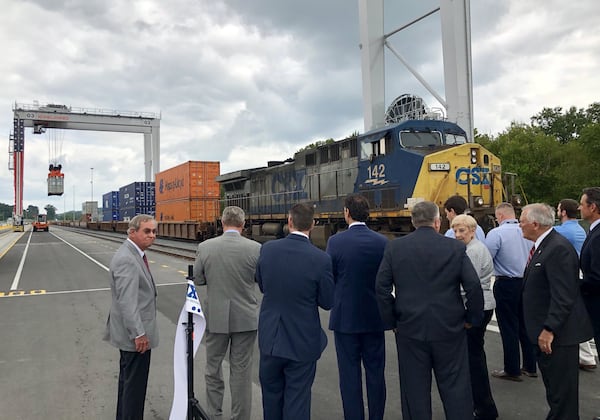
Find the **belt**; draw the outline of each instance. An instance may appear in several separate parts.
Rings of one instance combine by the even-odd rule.
[[[498,280],[521,280],[523,279],[522,277],[518,277],[500,276],[496,276],[494,277]]]

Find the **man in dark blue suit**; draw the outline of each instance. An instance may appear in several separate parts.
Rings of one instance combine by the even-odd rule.
[[[590,223],[589,233],[586,238],[581,249],[580,260],[580,268],[583,274],[583,281],[581,285],[581,290],[585,304],[588,310],[593,330],[597,350],[600,345],[600,226],[600,187],[590,187],[584,189],[580,201],[579,209],[583,219]],[[593,420],[600,420],[600,416],[596,416]]]
[[[376,279],[376,290],[383,323],[395,327],[400,379],[403,420],[427,420],[432,418],[431,399],[431,373],[433,369],[447,420],[473,419],[473,408],[465,328],[480,324],[483,317],[483,295],[478,276],[467,254],[465,243],[439,235],[440,221],[439,207],[434,203],[425,201],[415,204],[411,211],[412,223],[417,231],[388,243]],[[466,304],[461,296],[461,284],[465,292]]]
[[[579,419],[578,386],[578,344],[590,338],[592,331],[579,288],[579,272],[577,252],[567,239],[554,230],[554,209],[543,203],[534,203],[524,207],[520,217],[520,224],[524,237],[534,242],[534,251],[525,270],[522,294],[522,307],[525,326],[530,342],[536,344],[535,352],[546,390],[546,396],[550,411],[545,419],[554,420]]]
[[[386,395],[384,372],[385,368],[385,343],[384,328],[377,304],[375,292],[375,278],[388,240],[384,236],[369,229],[365,223],[369,216],[369,202],[363,195],[353,194],[345,198],[344,217],[349,226],[348,230],[329,237],[326,252],[331,256],[335,286],[335,296],[330,318],[329,327],[334,333],[339,373],[339,380],[345,420],[365,420],[362,385],[362,374],[361,361],[365,369],[369,416],[369,420],[382,420],[384,414]]]
[[[260,356],[259,376],[262,389],[264,420],[294,419],[299,420],[310,419],[311,389],[316,370],[316,363],[328,342],[320,323],[319,307],[328,310],[333,306],[334,287],[331,260],[328,255],[311,244],[308,236],[314,225],[314,208],[307,204],[296,204],[289,210],[288,223],[290,233],[286,238],[265,243],[261,249],[257,267],[256,276],[260,289],[264,294],[259,314],[258,337]]]

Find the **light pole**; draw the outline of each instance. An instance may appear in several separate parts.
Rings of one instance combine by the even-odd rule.
[[[89,206],[90,217],[90,221],[94,222],[93,221],[93,208],[92,210],[93,204],[93,187],[93,167],[91,167],[91,200]]]
[[[72,220],[74,223],[75,207],[75,185],[73,185],[73,207]]]

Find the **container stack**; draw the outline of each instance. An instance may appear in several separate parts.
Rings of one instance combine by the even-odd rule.
[[[134,182],[119,189],[118,197],[119,213],[119,220],[128,221],[136,215],[141,214],[155,215],[155,208],[156,204],[155,195],[155,182]]]
[[[220,173],[220,162],[189,161],[182,164],[156,174],[156,217],[159,222],[182,222],[186,221],[201,222],[214,222],[220,214],[219,200],[220,196],[220,187],[215,179]]]
[[[119,191],[112,191],[102,195],[103,217],[103,221],[107,222],[111,221],[115,221],[119,220]]]

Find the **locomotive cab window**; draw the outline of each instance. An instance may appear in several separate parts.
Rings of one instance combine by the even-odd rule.
[[[446,136],[446,144],[449,145],[456,145],[463,144],[467,143],[467,139],[464,136],[460,135],[448,134]]]
[[[442,141],[441,133],[436,131],[432,132],[410,132],[400,132],[400,144],[404,147],[431,147],[440,146],[443,144]]]
[[[369,159],[372,157],[391,153],[392,149],[392,142],[391,133],[387,132],[384,137],[370,141],[365,141],[361,143],[361,159]]]

